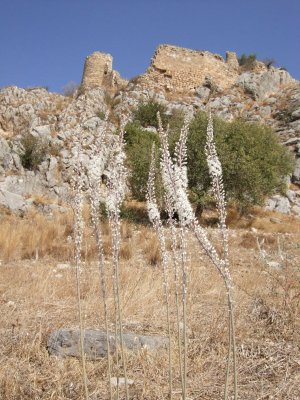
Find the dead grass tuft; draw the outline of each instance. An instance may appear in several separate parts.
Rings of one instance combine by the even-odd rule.
[[[158,266],[161,262],[160,246],[157,237],[152,232],[148,237],[147,241],[143,244],[143,252],[145,256],[147,263],[151,265],[152,266]]]

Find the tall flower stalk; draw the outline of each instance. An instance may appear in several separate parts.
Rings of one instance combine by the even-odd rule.
[[[234,315],[234,306],[232,292],[232,282],[229,269],[228,246],[228,230],[226,224],[226,216],[227,218],[226,208],[225,193],[223,183],[222,167],[218,157],[214,141],[213,122],[209,111],[209,118],[208,122],[206,146],[205,151],[211,179],[213,193],[216,203],[219,220],[219,228],[222,240],[222,245],[223,253],[221,269],[221,275],[224,281],[227,297],[229,317],[229,335],[228,358],[224,396],[224,400],[228,399],[228,387],[230,371],[230,363],[231,351],[233,358],[234,386],[235,400],[237,397],[237,377],[236,354],[235,332]]]
[[[122,321],[122,313],[119,286],[119,256],[121,240],[120,239],[120,207],[124,199],[125,191],[126,169],[124,165],[125,158],[124,143],[124,126],[122,123],[117,149],[112,157],[108,175],[109,175],[108,192],[106,203],[107,210],[112,233],[112,266],[115,313],[115,332],[116,354],[118,374],[117,379],[117,397],[119,400],[119,384],[118,380],[119,376],[118,359],[118,336],[118,330],[120,340],[121,356],[123,365],[123,369],[125,381],[125,394],[126,400],[130,399],[129,398],[127,371],[127,363],[124,345]]]
[[[91,156],[89,167],[87,171],[88,185],[88,195],[91,212],[91,217],[94,233],[96,243],[100,281],[100,288],[103,305],[105,325],[107,352],[108,374],[109,395],[111,400],[113,399],[112,384],[112,368],[110,342],[109,337],[110,337],[108,325],[107,289],[105,268],[102,236],[99,218],[97,210],[100,203],[99,193],[102,177],[105,167],[105,160],[106,158],[104,153],[106,134],[106,126],[108,114],[105,115],[105,123],[102,128],[97,130],[94,133],[94,141],[90,144]]]
[[[207,134],[206,154],[210,177],[211,177],[213,194],[216,200],[217,207],[220,223],[219,227],[222,239],[222,254],[219,255],[215,248],[208,238],[206,230],[200,226],[196,218],[187,194],[188,181],[187,177],[186,158],[186,144],[188,129],[188,121],[186,120],[181,131],[180,137],[175,149],[175,155],[173,160],[170,155],[168,141],[168,132],[163,129],[159,114],[158,113],[159,131],[162,149],[161,164],[161,173],[168,207],[173,212],[177,212],[179,218],[181,242],[184,238],[183,229],[188,228],[193,232],[199,244],[211,261],[223,280],[226,291],[227,297],[229,316],[229,344],[228,361],[225,385],[224,400],[228,398],[228,389],[230,358],[231,351],[233,356],[234,384],[234,399],[237,400],[237,372],[235,342],[235,335],[232,292],[232,283],[229,269],[228,248],[228,233],[226,225],[226,207],[222,176],[222,168],[215,149],[211,116],[209,114],[209,120]],[[186,358],[184,355],[183,366],[183,391],[182,398],[186,399]],[[186,294],[187,288],[187,275],[184,267],[182,267],[183,293],[183,298]],[[186,316],[183,314],[184,326],[184,331],[183,336],[186,337]],[[184,244],[182,241],[182,246],[183,250],[180,254],[185,255]],[[184,353],[186,350],[186,344],[184,338]],[[186,307],[185,301],[183,300],[183,306]],[[184,265],[184,261],[182,257],[182,266]]]
[[[169,399],[172,400],[173,396],[172,391],[172,340],[170,318],[170,298],[169,275],[169,269],[168,265],[169,263],[167,255],[165,239],[163,228],[157,204],[155,192],[155,166],[154,145],[152,151],[151,161],[147,189],[147,206],[149,218],[157,234],[159,241],[162,258],[163,276],[163,286],[165,303],[168,334],[169,344],[168,348],[169,354]]]
[[[75,175],[76,177],[74,186],[75,190],[75,217],[74,228],[75,250],[76,279],[77,300],[78,304],[78,309],[80,332],[80,349],[82,365],[82,369],[84,390],[85,400],[88,400],[89,397],[86,368],[86,364],[84,348],[84,330],[83,313],[81,301],[81,250],[83,231],[83,221],[82,217],[83,197],[82,189],[83,181],[83,176],[82,178],[83,170],[80,159],[81,155],[82,145],[81,139],[77,137],[76,149],[77,153],[77,162],[75,166]]]
[[[167,212],[169,217],[168,220],[168,225],[170,226],[171,236],[171,242],[172,258],[174,282],[175,306],[176,312],[177,334],[177,340],[179,359],[179,369],[182,392],[184,392],[183,370],[182,359],[182,350],[181,327],[181,323],[180,298],[179,287],[180,283],[179,276],[179,270],[180,258],[177,251],[177,237],[173,211],[167,199],[165,199],[166,207]]]

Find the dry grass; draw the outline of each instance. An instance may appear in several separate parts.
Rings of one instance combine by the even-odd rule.
[[[37,211],[32,211],[21,218],[17,216],[6,212],[3,209],[0,216],[0,259],[5,262],[26,259],[36,259],[46,257],[62,261],[72,261],[74,254],[74,246],[72,238],[73,232],[73,212],[69,211],[65,213],[57,213],[51,218],[44,215]],[[82,248],[82,256],[84,261],[91,261],[96,259],[97,254],[95,241],[93,235],[93,230],[90,224],[90,216],[88,208],[84,209],[84,219],[86,223]],[[133,225],[125,221],[122,225],[121,234],[123,243],[120,256],[128,260],[132,257],[132,248],[129,242],[133,233]],[[111,252],[111,234],[108,222],[105,220],[101,226],[103,238],[103,245],[104,253],[107,257]],[[46,200],[41,196],[40,202]]]
[[[32,212],[22,218],[12,215],[2,215],[0,225],[0,248],[2,260],[6,261],[22,259],[30,259],[50,255],[60,260],[71,259],[73,252],[73,245],[67,240],[68,236],[72,234],[72,217],[71,213],[56,215],[54,219],[49,219],[37,212]]]
[[[143,237],[146,238],[141,244],[146,263],[152,266],[157,266],[159,265],[161,261],[160,246],[159,241],[157,237],[157,235],[150,231],[150,233],[146,234],[147,230],[148,229],[144,229],[143,234],[144,232]]]
[[[291,233],[300,234],[300,229],[299,218],[292,216],[279,213],[272,211],[267,211],[259,207],[254,207],[248,215],[242,215],[233,207],[228,208],[227,224],[230,228],[237,229],[247,229],[254,228],[259,231],[271,233]],[[215,210],[206,210],[201,217],[201,223],[207,226],[217,226],[217,214]]]
[[[62,214],[52,221],[37,215],[21,219],[7,215],[2,217],[0,236],[2,260],[0,279],[0,398],[4,400],[60,400],[65,399],[74,400],[83,399],[80,361],[73,359],[60,359],[49,356],[46,347],[47,338],[50,332],[61,327],[78,326],[75,283],[75,272],[72,267],[61,269],[56,260],[71,258],[68,252],[73,250],[66,240],[72,232],[72,214]],[[299,310],[300,292],[300,258],[299,235],[294,233],[282,234],[259,231],[259,239],[265,239],[265,248],[269,254],[276,254],[278,236],[287,255],[280,270],[272,270],[261,263],[257,253],[255,232],[246,230],[230,230],[231,263],[236,292],[236,311],[240,398],[244,400],[273,399],[295,400],[300,398],[299,350],[300,319]],[[220,399],[223,391],[228,335],[227,329],[225,295],[218,275],[210,266],[204,255],[198,253],[191,239],[189,262],[190,275],[189,286],[188,334],[189,338],[188,389],[188,399],[207,400]],[[153,268],[149,265],[156,246],[152,229],[129,225],[123,228],[124,237],[120,273],[121,301],[123,306],[124,330],[138,333],[166,335],[165,312],[162,306],[162,276],[160,268]],[[168,352],[153,353],[145,351],[128,355],[128,376],[136,382],[130,389],[130,399],[153,400],[166,398],[168,390]],[[84,309],[86,327],[104,329],[103,309],[99,297],[99,286],[97,266],[93,261],[92,239],[83,249],[87,256],[82,276],[82,301]],[[107,363],[105,359],[95,362],[88,362],[87,366],[91,399],[107,399]],[[178,355],[174,344],[174,400],[180,399],[180,382],[178,374]],[[108,297],[109,320],[112,328],[114,307],[113,297]],[[46,257],[37,261],[23,259],[27,257],[35,259],[36,243],[39,243],[40,254]],[[103,230],[105,242],[109,252],[110,234],[109,228],[105,225]],[[217,246],[219,240],[214,229],[209,229],[210,237]],[[171,317],[172,329],[176,327],[176,312],[172,307]],[[108,291],[112,291],[112,282],[108,278]],[[106,261],[108,271],[110,264]],[[67,252],[65,245],[70,246]]]

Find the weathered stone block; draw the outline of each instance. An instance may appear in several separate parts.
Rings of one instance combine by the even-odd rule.
[[[51,334],[48,339],[48,350],[50,354],[62,357],[80,357],[80,330],[77,328],[64,328],[56,331]],[[124,333],[123,335],[125,348],[129,351],[137,351],[143,348],[153,351],[167,348],[168,342],[166,338],[158,336],[148,336],[131,333]],[[95,330],[85,330],[84,337],[84,350],[87,358],[93,360],[107,355],[107,347],[106,332]],[[115,335],[111,333],[109,339],[110,352],[113,354],[116,349]],[[119,346],[119,337],[117,343]]]

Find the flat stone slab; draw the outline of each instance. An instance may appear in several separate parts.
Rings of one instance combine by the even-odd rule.
[[[54,355],[60,357],[80,357],[80,332],[79,328],[63,328],[51,333],[48,339],[47,347],[50,355]],[[151,351],[162,349],[166,349],[168,346],[168,339],[164,337],[139,335],[134,333],[124,333],[123,336],[125,348],[129,351],[137,351],[143,348],[146,348]],[[92,360],[107,356],[107,347],[106,332],[95,330],[84,330],[84,349],[87,359]],[[116,348],[115,336],[112,332],[109,336],[110,353],[113,354],[115,352]],[[118,346],[120,344],[120,340],[118,336],[117,341]]]

